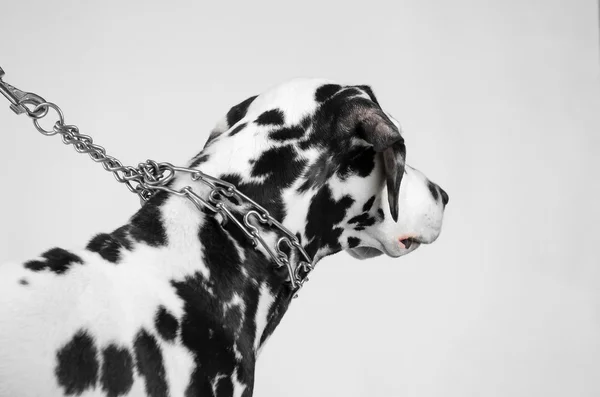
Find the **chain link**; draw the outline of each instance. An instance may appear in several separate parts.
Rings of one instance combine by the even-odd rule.
[[[255,248],[262,247],[274,261],[277,267],[285,267],[288,271],[288,277],[295,299],[299,290],[308,279],[308,275],[313,269],[312,259],[306,252],[295,235],[270,215],[267,210],[238,190],[232,184],[205,174],[198,170],[150,160],[140,163],[136,167],[123,165],[119,160],[107,154],[105,148],[93,142],[92,137],[80,133],[78,126],[66,124],[63,112],[59,106],[35,94],[24,92],[2,81],[5,72],[0,67],[0,91],[11,103],[10,108],[17,114],[25,113],[31,118],[36,129],[45,136],[60,135],[64,144],[70,145],[79,153],[87,154],[95,162],[100,163],[105,170],[112,173],[116,180],[124,185],[132,192],[138,195],[142,204],[148,200],[158,191],[165,191],[171,194],[187,198],[200,210],[207,210],[215,215],[219,213],[224,221],[231,221],[245,234]],[[189,185],[179,190],[172,189],[169,184],[177,173],[189,174],[192,181],[198,181],[212,188],[207,199],[201,198]],[[277,239],[274,251],[260,234],[259,226],[277,230],[285,235]],[[245,202],[251,206],[240,221],[226,204],[232,203],[234,199],[239,202]],[[57,120],[49,131],[40,125],[40,120],[45,119],[50,113],[51,109],[57,114]],[[298,258],[296,267],[292,264],[292,260],[283,249],[285,245],[291,252],[296,251]]]

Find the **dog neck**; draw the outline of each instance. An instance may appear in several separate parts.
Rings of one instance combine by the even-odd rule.
[[[129,234],[139,243],[161,251],[160,261],[170,269],[164,271],[169,275],[171,284],[185,304],[186,317],[183,321],[182,334],[184,342],[188,337],[192,345],[194,339],[202,338],[197,329],[186,329],[185,324],[209,323],[214,325],[210,333],[222,332],[222,337],[234,346],[232,359],[253,363],[259,350],[279,323],[287,309],[294,291],[290,287],[287,268],[279,268],[265,251],[254,247],[251,241],[233,221],[223,222],[223,218],[209,211],[198,209],[190,200],[160,191],[153,197],[132,217],[129,227]],[[272,214],[300,239],[301,244],[306,233],[307,218],[298,214],[302,208],[310,208],[311,196],[297,198],[294,216],[287,222],[279,217],[284,207],[268,206]],[[176,190],[189,185],[201,197],[207,199],[210,189],[201,183],[192,181],[186,176],[177,177],[172,186]],[[221,174],[220,178],[231,183],[251,198],[253,191],[233,174]],[[272,248],[280,235],[269,229],[261,229],[260,233]],[[231,203],[230,210],[240,218],[244,215],[244,203]],[[314,254],[322,247],[316,245],[302,244]],[[314,259],[320,260],[321,254]]]

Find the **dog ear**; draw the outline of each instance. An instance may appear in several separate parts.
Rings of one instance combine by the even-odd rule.
[[[388,195],[388,200],[392,217],[396,223],[398,219],[398,215],[399,205],[398,201],[400,186],[404,173],[405,167],[406,149],[403,138],[402,140],[397,141],[390,147],[383,150],[383,161],[385,170]]]
[[[396,126],[375,102],[362,99],[352,101],[349,108],[345,109],[338,121],[341,128],[348,130],[355,130],[360,138],[372,145],[375,151],[382,154],[388,192],[388,201],[392,217],[397,223],[398,217],[398,202],[399,190],[405,168],[406,150],[404,140]]]

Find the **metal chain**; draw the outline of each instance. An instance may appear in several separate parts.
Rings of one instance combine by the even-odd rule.
[[[38,95],[22,91],[2,81],[5,72],[0,67],[0,92],[9,100],[11,109],[17,114],[25,113],[31,118],[36,129],[45,136],[60,135],[64,144],[72,146],[79,153],[86,153],[94,161],[101,164],[105,170],[111,172],[117,181],[126,185],[129,190],[139,196],[142,204],[158,191],[165,191],[178,196],[187,198],[200,210],[207,210],[215,214],[221,214],[223,220],[233,222],[246,236],[257,250],[260,245],[271,256],[277,267],[286,267],[294,298],[299,290],[308,279],[308,275],[313,269],[312,259],[306,252],[295,235],[270,215],[267,210],[238,190],[234,185],[191,168],[175,166],[169,163],[148,160],[135,167],[123,165],[119,160],[107,154],[105,148],[93,142],[92,137],[80,133],[78,126],[66,124],[63,112],[56,104],[47,101]],[[212,188],[207,199],[202,198],[188,186],[176,191],[168,185],[177,173],[189,174],[192,180],[201,182]],[[279,237],[273,250],[260,234],[258,225],[277,230],[285,235]],[[233,198],[249,204],[252,209],[248,210],[240,221],[226,204],[231,203]],[[58,119],[49,131],[40,125],[40,121],[48,116],[50,110],[54,110]],[[283,249],[284,245],[292,252],[295,248],[299,257],[296,267]]]
[[[130,166],[125,166],[117,159],[107,154],[105,148],[93,142],[92,137],[80,133],[78,126],[65,124],[62,109],[52,102],[43,102],[36,105],[28,114],[33,120],[34,125],[39,132],[46,136],[61,135],[64,144],[71,145],[79,153],[86,153],[94,161],[101,164],[104,169],[112,173],[117,181],[126,185],[130,191],[137,194],[142,201],[147,201],[153,194],[152,187],[167,183],[173,176],[173,171],[165,164],[161,164],[151,160],[138,164],[137,168]],[[58,114],[58,119],[51,130],[44,129],[39,122],[42,118],[46,118],[51,108]]]

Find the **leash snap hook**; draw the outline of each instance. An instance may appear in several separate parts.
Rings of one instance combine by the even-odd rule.
[[[48,107],[39,105],[46,103],[46,101],[40,96],[36,94],[23,91],[3,81],[5,74],[4,70],[0,67],[0,91],[10,103],[10,109],[17,115],[25,113],[30,117],[37,119],[44,117],[48,111]],[[36,107],[31,111],[26,105],[30,105]]]

